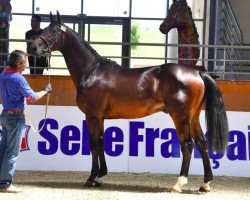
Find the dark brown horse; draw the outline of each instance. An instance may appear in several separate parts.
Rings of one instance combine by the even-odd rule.
[[[227,118],[220,91],[215,82],[212,78],[204,72],[202,72],[193,67],[174,64],[166,64],[144,68],[132,69],[120,66],[115,62],[101,56],[85,41],[75,32],[65,25],[61,20],[60,14],[58,12],[56,21],[50,14],[50,25],[43,32],[31,45],[30,49],[34,55],[40,56],[51,51],[60,51],[63,55],[72,78],[77,92],[76,100],[80,110],[85,113],[90,136],[90,144],[92,156],[92,168],[90,176],[85,184],[87,186],[92,186],[99,185],[99,181],[101,177],[107,174],[107,169],[104,151],[104,119],[109,119],[126,118],[126,119],[143,117],[156,112],[162,111],[169,114],[174,121],[181,145],[181,149],[183,156],[183,160],[179,179],[173,188],[174,191],[181,192],[181,186],[187,183],[189,167],[192,152],[195,142],[202,156],[205,171],[204,180],[201,190],[210,191],[209,182],[213,179],[208,152],[208,146],[200,125],[199,118],[203,103],[206,102],[207,129],[209,133],[208,142],[212,150],[217,151],[224,152],[227,145],[228,129]]]
[[[177,28],[178,32],[178,44],[199,44],[199,39],[198,41],[199,36],[192,15],[191,9],[188,5],[186,1],[187,0],[173,0],[173,3],[170,8],[168,12],[168,14],[166,18],[160,26],[160,31],[165,34],[167,34],[171,29],[176,28]],[[178,63],[184,65],[196,65],[200,55],[200,51],[199,47],[178,46],[178,56],[179,60]]]
[[[11,19],[11,12],[12,8],[10,2],[10,0],[0,0],[0,38],[3,39],[8,39],[8,30]],[[6,63],[3,62],[6,61],[7,56],[5,55],[4,54],[4,53],[8,53],[8,42],[4,41],[0,41],[0,66],[2,66]],[[3,69],[0,68],[0,71],[4,70]]]

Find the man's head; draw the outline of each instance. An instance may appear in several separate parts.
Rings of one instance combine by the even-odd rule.
[[[41,17],[39,15],[35,14],[33,15],[32,16],[31,21],[31,25],[32,29],[37,30],[35,29],[40,29]]]
[[[20,50],[14,50],[10,55],[9,60],[9,64],[11,69],[14,69],[20,72],[24,71],[27,64],[27,60],[28,54]]]

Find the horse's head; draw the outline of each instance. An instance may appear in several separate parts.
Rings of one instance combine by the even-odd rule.
[[[10,2],[10,0],[1,0],[0,3],[0,31],[3,32],[8,30],[10,22],[12,18],[12,13],[11,15],[12,8]]]
[[[44,29],[44,30],[38,38],[36,38],[30,46],[29,51],[32,54],[37,56],[41,56],[49,53],[52,51],[60,51],[62,48],[64,40],[64,34],[66,31],[66,27],[61,20],[61,17],[58,11],[57,12],[57,19],[55,20],[50,12],[50,25]]]
[[[160,26],[160,31],[165,34],[166,34],[173,28],[179,28],[184,27],[188,20],[190,16],[189,9],[188,11],[189,7],[187,4],[186,0],[173,0],[173,3],[170,8],[168,12],[168,14],[166,18]]]

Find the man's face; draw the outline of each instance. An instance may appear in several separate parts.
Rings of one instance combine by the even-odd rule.
[[[32,29],[37,28],[41,27],[40,26],[40,20],[39,22],[36,18],[32,18],[31,21],[31,25]]]

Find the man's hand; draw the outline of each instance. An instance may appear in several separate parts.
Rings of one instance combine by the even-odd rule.
[[[47,93],[53,92],[52,91],[52,86],[53,85],[49,84],[45,86],[42,90],[46,92]]]

